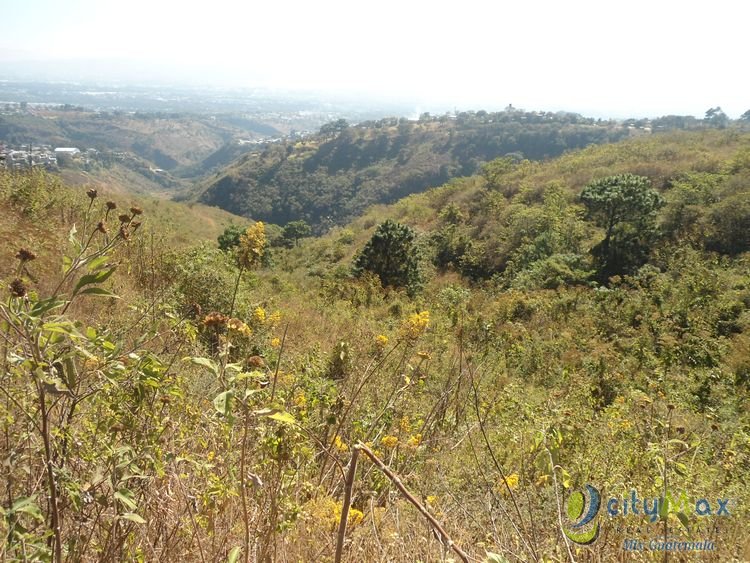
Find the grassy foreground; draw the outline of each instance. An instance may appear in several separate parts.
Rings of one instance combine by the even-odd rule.
[[[727,136],[659,143],[652,141],[587,149],[547,164],[503,169],[499,176],[481,175],[371,213],[349,226],[291,249],[268,249],[260,226],[249,229],[236,252],[221,252],[212,241],[185,248],[178,241],[187,225],[151,219],[142,209],[57,186],[49,177],[1,176],[4,293],[0,316],[4,365],[0,374],[1,546],[3,560],[130,561],[332,561],[347,488],[346,469],[359,443],[375,455],[472,561],[565,561],[664,560],[664,551],[622,549],[628,540],[714,543],[713,551],[669,553],[669,560],[750,560],[747,480],[750,457],[748,395],[750,388],[750,267],[746,253],[707,248],[722,239],[713,218],[728,197],[741,209],[748,171],[747,138]],[[583,260],[602,234],[582,216],[575,192],[605,171],[646,174],[669,200],[659,219],[665,235],[654,247],[645,266],[603,284],[566,281],[551,287],[536,261],[519,262],[520,252],[555,221],[531,221],[527,236],[513,242],[521,210],[531,219],[551,208],[548,190],[565,200],[563,223],[582,228],[574,243]],[[459,557],[381,468],[360,454],[342,552],[347,561],[445,561]],[[430,253],[436,232],[447,227],[439,212],[453,203],[467,218],[459,225],[484,245],[470,272],[460,270],[468,259],[426,267],[424,288],[413,297],[400,290],[382,289],[376,276],[349,277],[351,261],[380,221],[390,216],[415,226]],[[697,189],[695,173],[722,176],[718,185],[703,177],[699,186],[717,198],[688,204],[696,216],[674,226],[675,196]],[[602,506],[583,531],[575,530],[577,493],[589,484],[601,492]],[[598,539],[587,545],[573,541],[593,528],[599,526]]]

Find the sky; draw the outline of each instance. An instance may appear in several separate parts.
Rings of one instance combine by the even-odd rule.
[[[501,109],[509,104],[528,110],[564,110],[602,117],[641,117],[674,114],[703,115],[709,107],[720,106],[732,118],[750,109],[750,81],[745,60],[750,4],[741,0],[683,1],[663,0],[557,0],[426,2],[415,0],[288,0],[284,1],[176,0],[40,0],[3,3],[0,21],[0,80],[4,68],[59,69],[55,79],[118,78],[301,90],[419,103],[426,108]]]

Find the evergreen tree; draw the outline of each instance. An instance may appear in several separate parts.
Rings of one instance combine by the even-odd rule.
[[[422,282],[419,270],[419,258],[416,243],[416,233],[409,227],[389,219],[379,225],[377,229],[362,251],[356,258],[354,264],[354,275],[360,275],[365,271],[369,271],[378,276],[383,286],[406,288],[409,294],[414,294],[419,288]]]
[[[601,179],[586,186],[581,194],[581,199],[587,208],[589,216],[599,226],[605,229],[605,238],[593,248],[592,252],[597,263],[600,281],[607,281],[611,276],[632,273],[646,261],[656,234],[656,213],[663,204],[663,199],[659,193],[653,189],[649,178],[628,174],[622,174]]]

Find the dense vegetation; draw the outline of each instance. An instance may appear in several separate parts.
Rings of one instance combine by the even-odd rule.
[[[300,218],[321,229],[350,220],[372,204],[392,202],[402,197],[443,183],[454,177],[474,174],[482,163],[507,154],[536,160],[559,155],[568,150],[620,139],[630,134],[628,128],[615,123],[583,118],[577,114],[507,111],[498,113],[476,112],[434,118],[424,114],[419,121],[391,119],[363,123],[350,128],[342,119],[321,129],[321,135],[293,144],[273,144],[261,152],[246,155],[217,178],[211,178],[199,200],[254,219],[280,224]]]
[[[359,441],[372,451],[472,558],[496,561],[608,561],[622,558],[624,538],[713,539],[715,560],[746,560],[750,455],[750,262],[750,136],[728,130],[655,136],[587,148],[544,163],[508,158],[491,161],[475,175],[370,211],[319,239],[278,233],[278,245],[262,223],[224,232],[220,249],[214,240],[180,248],[173,242],[193,227],[187,220],[167,226],[138,209],[51,185],[48,177],[0,175],[0,198],[10,220],[3,223],[2,274],[8,288],[0,309],[4,362],[0,411],[3,488],[2,552],[7,559],[69,560],[332,561],[345,492],[346,468]],[[352,489],[344,553],[350,561],[435,561],[450,558],[450,548],[380,468],[361,460]],[[588,547],[571,544],[560,530],[566,501],[588,482],[608,496],[657,498],[667,490],[692,498],[729,499],[729,516],[703,518],[676,502],[665,507],[653,523],[643,518],[610,519],[600,514],[601,538]],[[393,271],[383,258],[394,252],[408,257],[409,271]],[[627,213],[606,213],[626,201]],[[627,555],[650,561],[648,552]]]

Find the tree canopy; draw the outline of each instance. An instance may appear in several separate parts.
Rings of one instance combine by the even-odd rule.
[[[406,288],[410,294],[416,293],[421,284],[418,251],[415,243],[417,234],[409,227],[389,219],[380,225],[354,262],[354,275],[360,275],[365,271],[370,271],[379,277],[381,284],[385,287]]]
[[[580,196],[588,211],[589,217],[599,226],[605,229],[605,238],[591,250],[597,262],[600,280],[606,281],[610,276],[633,272],[646,261],[656,230],[656,211],[663,206],[663,197],[651,187],[651,182],[648,178],[631,174],[623,174],[608,177],[595,181],[586,186]]]

